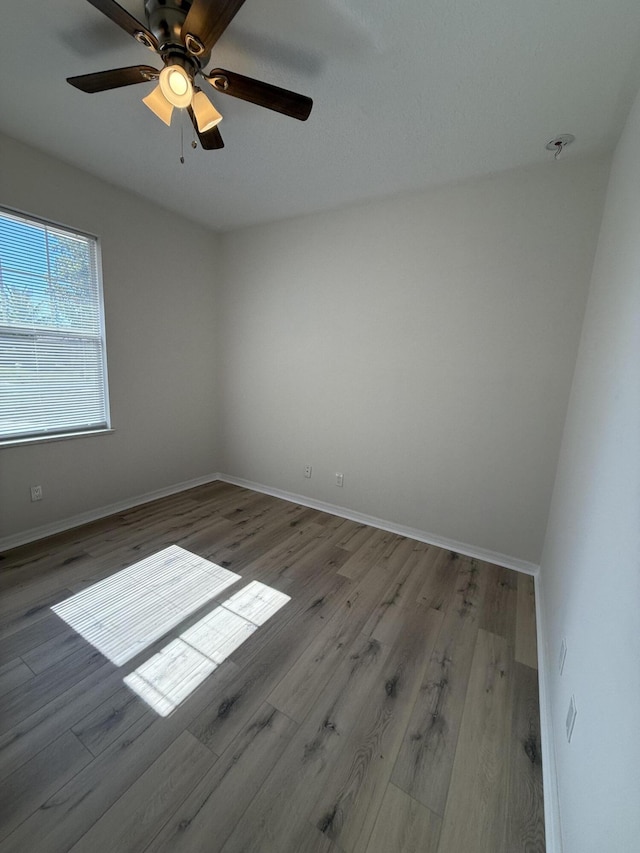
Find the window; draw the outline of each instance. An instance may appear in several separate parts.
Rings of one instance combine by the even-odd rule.
[[[103,311],[98,240],[94,237],[71,231],[60,226],[0,208],[0,442],[108,429],[109,421]]]

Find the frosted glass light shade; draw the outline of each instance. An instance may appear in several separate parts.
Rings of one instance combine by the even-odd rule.
[[[159,84],[163,94],[167,101],[175,107],[182,108],[186,108],[191,104],[193,93],[193,87],[190,79],[186,71],[180,65],[169,65],[162,69],[159,78]]]
[[[192,106],[196,119],[199,131],[203,133],[209,130],[218,124],[223,119],[221,115],[202,91],[197,91],[193,97]]]
[[[159,85],[148,95],[142,99],[144,104],[162,120],[166,125],[170,125],[174,107],[164,96]]]

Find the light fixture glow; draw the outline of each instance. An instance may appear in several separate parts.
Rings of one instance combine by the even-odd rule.
[[[171,70],[168,75],[168,83],[172,93],[180,97],[184,96],[188,89],[187,81],[184,78],[177,70]]]
[[[170,125],[174,107],[165,97],[162,92],[161,88],[159,85],[148,95],[142,99],[144,104],[159,118],[166,124]]]
[[[192,108],[195,115],[199,131],[203,133],[211,129],[218,124],[222,120],[222,116],[207,97],[202,91],[197,91],[193,97]]]
[[[182,108],[186,108],[191,104],[193,93],[193,88],[190,77],[184,69],[178,65],[168,65],[160,72],[159,83],[162,93],[168,102],[175,107]]]

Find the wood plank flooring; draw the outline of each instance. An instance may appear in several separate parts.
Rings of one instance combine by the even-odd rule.
[[[217,481],[0,555],[0,853],[217,853],[541,853],[545,850],[537,683],[534,588],[529,577],[409,539]],[[206,603],[181,610],[181,601],[170,602],[183,621],[122,666],[116,666],[50,609],[61,601],[174,544],[239,575],[241,579]],[[289,596],[288,602],[256,629],[167,717],[160,716],[122,680],[253,580]]]

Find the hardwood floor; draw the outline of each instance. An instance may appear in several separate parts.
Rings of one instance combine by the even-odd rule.
[[[0,853],[161,853],[544,853],[544,841],[533,582],[528,576],[218,481],[7,553],[0,560]],[[159,638],[118,667],[85,639],[87,622],[103,634],[137,624],[132,598],[120,586],[94,585],[174,544],[242,577],[210,599],[182,591],[180,572],[148,578],[163,607],[147,607],[147,636]],[[180,642],[194,655],[203,655],[180,638],[205,636],[202,619],[218,606],[244,640],[226,657],[208,652],[210,673],[170,715],[162,717],[122,680],[138,669],[158,693],[195,682],[197,666],[182,677]],[[264,603],[241,609],[229,598],[253,580],[290,598],[261,625]],[[51,607],[93,586],[81,601],[91,602],[79,635]],[[162,636],[149,619],[173,618],[182,620]],[[214,637],[217,651],[241,640]],[[167,664],[162,652],[171,643],[175,653]],[[94,603],[104,588],[104,605]],[[198,589],[207,590],[206,573]]]

